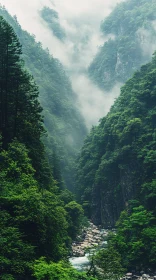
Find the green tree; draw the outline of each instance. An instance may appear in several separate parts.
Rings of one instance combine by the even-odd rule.
[[[8,150],[2,150],[0,154],[0,177],[1,181],[0,190],[0,221],[1,225],[0,230],[0,259],[1,263],[0,267],[2,276],[3,275],[9,274],[16,279],[30,279],[31,271],[31,264],[39,257],[44,256],[49,260],[57,261],[67,256],[67,247],[69,244],[67,214],[63,206],[63,202],[55,195],[56,190],[55,186],[49,190],[40,191],[39,184],[35,179],[34,176],[35,171],[28,156],[28,151],[24,145],[15,140],[10,144],[8,146]]]
[[[63,66],[61,64],[59,60],[54,58],[49,52],[48,50],[44,50],[41,43],[36,42],[35,36],[32,36],[27,32],[23,30],[18,22],[16,17],[11,17],[11,16],[4,7],[0,7],[0,15],[2,15],[13,28],[17,35],[22,46],[22,58],[24,59],[26,67],[33,76],[39,88],[39,100],[43,108],[44,120],[44,124],[47,131],[47,136],[42,138],[46,147],[46,153],[50,155],[49,160],[53,167],[53,163],[51,160],[55,150],[56,162],[59,161],[59,169],[61,170],[63,182],[61,182],[61,185],[65,185],[70,190],[74,191],[74,171],[75,159],[80,147],[87,132],[84,120],[81,115],[77,107],[77,103],[76,96],[72,89],[71,84]],[[41,166],[40,164],[40,153],[33,164],[35,164],[36,174],[40,179],[48,181],[49,173],[48,169],[43,170],[43,167],[46,166],[46,162]],[[37,149],[35,150],[37,138],[33,148],[33,153],[36,154]],[[42,150],[41,147],[38,149]]]
[[[34,275],[36,280],[42,280],[47,279],[51,280],[55,279],[60,280],[80,280],[78,279],[85,280],[95,280],[95,278],[87,276],[86,273],[79,272],[72,267],[71,266],[68,262],[62,262],[62,261],[58,263],[46,263],[45,259],[43,258],[42,258],[36,262],[34,266]]]
[[[109,248],[99,250],[99,251],[93,258],[93,262],[95,267],[96,265],[96,274],[98,274],[98,278],[101,279],[120,279],[124,274],[124,270],[122,266],[122,260],[120,255],[118,251],[116,251],[113,247],[109,246],[107,247]]]
[[[0,130],[2,134],[2,143],[4,148],[6,148],[13,138],[17,138],[21,142],[25,144],[29,150],[33,165],[36,171],[36,175],[42,187],[46,184],[50,183],[50,171],[46,162],[45,156],[44,147],[40,139],[44,132],[43,123],[43,119],[41,115],[42,109],[38,100],[39,91],[31,75],[23,68],[24,64],[21,58],[22,50],[18,39],[12,27],[0,16],[0,91]]]
[[[128,208],[128,209],[122,212],[119,220],[117,224],[117,233],[110,242],[120,253],[122,257],[122,262],[124,267],[128,269],[136,269],[136,267],[147,269],[149,268],[153,269],[154,267],[156,248],[154,243],[155,237],[155,218],[152,212],[146,210],[142,205],[134,206],[135,200]],[[139,204],[139,202],[136,203]]]
[[[0,276],[1,274],[0,279],[11,279],[9,280],[18,279],[30,279],[29,277],[31,276],[30,271],[30,266],[32,261],[34,257],[34,248],[30,243],[26,242],[23,241],[23,237],[17,226],[13,224],[11,216],[4,210],[1,210],[0,215]]]
[[[99,49],[88,70],[89,75],[94,82],[102,89],[107,90],[108,94],[111,95],[111,89],[118,83],[124,83],[132,76],[134,72],[140,68],[142,64],[147,63],[151,59],[152,51],[150,45],[155,45],[156,32],[154,27],[153,22],[156,18],[155,11],[156,7],[156,3],[152,0],[142,0],[138,2],[137,0],[127,0],[116,5],[116,6],[108,16],[102,21],[101,26],[101,31],[105,36],[112,37],[109,39],[100,46]],[[146,51],[146,48],[149,49],[149,52]]]
[[[68,215],[69,229],[68,228],[69,236],[73,239],[75,239],[80,230],[80,228],[83,216],[83,210],[81,205],[74,201],[72,201],[65,205],[65,209],[66,209]]]

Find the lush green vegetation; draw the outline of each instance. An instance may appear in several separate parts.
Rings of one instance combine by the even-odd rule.
[[[102,249],[97,252],[92,258],[92,266],[91,273],[97,275],[98,279],[118,279],[127,271],[135,271],[135,273],[139,273],[141,271],[145,271],[148,273],[152,273],[155,271],[156,253],[156,247],[155,243],[156,233],[156,226],[155,209],[151,212],[151,208],[140,205],[140,201],[134,200],[129,202],[129,206],[122,212],[116,226],[117,226],[116,234],[110,234],[108,241],[108,245],[106,249]],[[153,193],[150,195],[150,199],[155,196],[156,188],[155,180],[152,184]],[[146,203],[149,198],[145,197]]]
[[[86,275],[86,273],[81,273],[77,271],[66,262],[52,263],[54,262],[49,263],[49,264],[45,262],[45,261],[43,258],[35,262],[33,269],[34,269],[34,276],[36,276],[36,279],[39,280],[45,279],[54,280],[54,279],[61,280],[95,280],[95,278]]]
[[[58,270],[59,272],[59,279],[73,279],[72,274],[77,279],[90,279],[85,275],[78,273],[68,265],[67,259],[70,249],[71,241],[74,236],[79,233],[83,211],[81,206],[75,202],[72,194],[68,190],[61,191],[53,177],[48,161],[45,154],[44,146],[41,140],[44,133],[43,120],[41,115],[42,109],[38,101],[39,90],[32,77],[24,67],[24,63],[21,57],[22,51],[21,46],[15,33],[11,26],[0,16],[0,279],[5,280],[23,280],[30,279],[54,279]],[[65,265],[58,263],[62,259],[66,260],[67,264]],[[74,235],[71,229],[72,226],[74,229]]]
[[[156,233],[156,226],[155,205],[153,209],[141,205],[139,201],[132,201],[127,209],[122,212],[119,220],[117,224],[117,235],[113,237],[110,242],[113,246],[120,254],[123,266],[127,269],[131,269],[135,270],[139,269],[143,269],[147,271],[154,271],[155,267],[156,257],[156,247],[155,243]],[[153,180],[153,193],[149,194],[151,198],[155,196],[156,188],[156,182]],[[146,196],[144,200],[149,200]]]
[[[141,65],[147,63],[151,59],[152,45],[155,45],[156,35],[156,30],[154,24],[155,24],[156,16],[155,12],[156,8],[156,4],[155,0],[129,0],[122,3],[118,4],[109,16],[102,22],[101,26],[101,30],[105,36],[111,37],[106,43],[98,49],[99,51],[89,68],[89,74],[92,79],[99,87],[103,89],[110,90],[117,82],[124,83],[135,71],[139,69]]]
[[[84,137],[87,132],[84,121],[79,112],[76,105],[77,102],[76,97],[72,89],[68,78],[60,62],[52,57],[47,50],[43,50],[42,45],[34,40],[36,38],[25,31],[23,31],[17,21],[16,17],[12,18],[4,8],[0,8],[0,13],[9,23],[14,29],[22,45],[23,54],[22,56],[25,62],[26,67],[33,76],[39,88],[39,99],[43,108],[44,122],[46,129],[48,133],[48,137],[44,137],[44,142],[46,145],[48,151],[49,161],[53,168],[53,173],[54,177],[62,188],[65,184],[71,191],[73,189],[74,175],[74,161],[78,151],[83,142]],[[62,177],[60,174],[60,169],[61,167]]]
[[[118,226],[118,233],[115,239],[115,246],[121,254],[124,266],[129,268],[135,266],[153,268],[155,260],[155,247],[153,243],[155,231],[156,180],[156,172],[156,101],[156,53],[151,63],[141,67],[141,70],[135,73],[133,77],[121,88],[121,93],[119,97],[115,102],[107,116],[103,118],[98,126],[93,128],[90,134],[87,138],[80,154],[77,171],[78,183],[79,188],[78,193],[79,198],[87,214],[97,223],[101,224],[105,227],[114,227],[117,220],[119,219]],[[121,211],[125,209],[125,211],[120,215]]]
[[[49,8],[50,7],[44,7],[41,11],[41,13],[40,11],[41,16],[46,23],[47,23],[49,27],[52,31],[55,36],[59,39],[61,40],[65,39],[66,35],[65,32],[61,26],[60,26],[58,13],[54,10]]]
[[[82,206],[75,201],[74,196],[69,190],[63,189],[64,181],[69,188],[73,188],[74,158],[86,131],[83,120],[73,105],[76,101],[69,82],[61,64],[49,54],[48,50],[44,51],[40,43],[35,43],[35,38],[22,30],[16,19],[11,18],[5,9],[1,7],[0,11],[11,24],[10,26],[4,18],[0,16],[0,280],[35,280],[53,279],[64,280],[81,279],[85,280],[102,279],[118,279],[127,270],[154,270],[156,259],[156,247],[155,243],[156,235],[156,139],[156,52],[153,57],[152,62],[145,65],[122,87],[120,96],[115,102],[107,116],[101,119],[99,126],[93,127],[90,134],[86,139],[77,163],[77,195]],[[110,235],[107,249],[100,250],[91,260],[92,265],[88,273],[81,273],[72,268],[67,260],[71,247],[71,241],[76,237],[80,230],[84,219],[84,212],[96,223],[109,228],[116,226],[117,230],[115,235]],[[136,35],[139,28],[143,26],[153,31],[151,23],[155,18],[154,10],[155,2],[140,1],[140,7],[134,0],[125,2],[117,6],[115,12],[110,15],[102,25],[103,31],[107,34],[113,33],[120,38],[122,43],[131,39],[134,44],[138,41],[133,40],[132,33]],[[132,54],[131,61],[135,61],[134,67],[129,66],[128,74],[121,75],[117,81],[122,81],[142,62],[137,62],[134,57],[136,53],[130,50],[131,46],[128,42],[125,54],[122,50],[123,62],[127,61],[126,55]],[[108,61],[115,58],[116,41],[111,40],[104,45],[109,53]],[[45,124],[49,134],[46,139],[41,105],[38,100],[40,90],[40,102],[44,106]],[[34,75],[39,88],[32,77],[27,71],[22,57],[26,61],[26,65]],[[46,154],[42,138],[47,146],[48,158]],[[138,61],[142,60],[140,51],[137,57]],[[129,39],[124,38],[127,31],[130,35]],[[132,17],[136,18],[136,22],[129,22]],[[115,83],[115,79],[111,78],[111,86]],[[19,43],[15,30],[21,39]],[[100,86],[110,87],[109,83]],[[126,25],[123,21],[123,13],[125,18]],[[23,55],[20,42],[23,44]],[[110,69],[110,77],[114,75]],[[120,37],[123,31],[124,37]]]
[[[123,268],[122,264],[122,260],[120,254],[113,246],[109,244],[106,249],[101,249],[91,256],[90,255],[90,260],[91,264],[90,269],[88,272],[88,275],[94,275],[99,280],[108,279],[117,280],[121,278],[124,274],[126,270]]]
[[[100,121],[100,125],[93,128],[90,134],[87,138],[80,154],[77,171],[78,185],[79,186],[78,195],[87,215],[93,219],[96,223],[102,224],[106,227],[117,227],[117,234],[109,240],[109,249],[112,248],[118,254],[122,264],[126,269],[141,270],[154,269],[154,264],[156,261],[156,248],[154,243],[156,230],[155,226],[156,204],[156,168],[156,90],[155,86],[156,82],[156,55],[155,53],[152,62],[142,67],[134,75],[121,89],[121,93],[119,97],[115,102],[107,116]],[[89,68],[89,74],[93,81],[101,88],[109,91],[118,82],[124,83],[144,63],[148,62],[155,45],[156,33],[155,25],[156,15],[156,2],[153,0],[148,1],[146,0],[127,0],[117,5],[110,15],[101,23],[101,30],[105,36],[109,38],[107,42],[99,48],[99,51]],[[105,263],[105,255],[109,255],[109,250],[99,253],[95,258],[102,270]],[[106,262],[108,268],[103,271],[104,274],[114,264]],[[105,275],[107,279],[109,271]]]

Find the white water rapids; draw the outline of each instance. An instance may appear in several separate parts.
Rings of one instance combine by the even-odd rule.
[[[85,254],[85,256],[81,257],[72,257],[69,259],[70,263],[74,266],[73,267],[79,271],[83,271],[86,270],[86,267],[87,269],[90,263],[89,259],[88,258],[89,254]]]

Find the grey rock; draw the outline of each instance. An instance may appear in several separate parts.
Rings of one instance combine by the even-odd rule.
[[[147,279],[151,277],[147,274],[143,274],[142,277],[143,279]]]

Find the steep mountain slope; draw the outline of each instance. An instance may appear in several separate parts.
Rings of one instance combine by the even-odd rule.
[[[59,18],[58,14],[55,10],[51,9],[50,8],[45,6],[40,12],[40,14],[43,19],[47,24],[50,29],[54,35],[55,36],[60,40],[63,40],[66,36],[65,32],[61,26],[59,22]]]
[[[0,15],[0,280],[21,280],[46,279],[73,279],[94,279],[84,274],[79,273],[69,265],[67,258],[69,254],[71,241],[79,232],[83,215],[83,208],[73,200],[74,195],[67,190],[63,191],[57,187],[45,154],[44,146],[41,140],[44,131],[42,114],[41,116],[42,109],[38,100],[39,90],[33,78],[24,67],[24,62],[21,58],[22,50],[18,38],[13,29]]]
[[[45,126],[48,132],[48,137],[45,141],[47,147],[49,156],[52,163],[55,161],[61,167],[63,178],[67,187],[72,190],[73,180],[73,161],[78,150],[82,144],[85,135],[87,131],[85,126],[84,121],[75,105],[77,101],[68,78],[60,62],[52,57],[47,50],[43,50],[41,44],[36,42],[34,37],[25,31],[22,30],[16,19],[16,17],[12,18],[5,9],[1,6],[0,13],[9,23],[14,29],[19,38],[21,45],[22,43],[23,57],[27,68],[33,76],[39,87],[40,94],[39,99],[44,110],[43,111]],[[58,170],[54,170],[56,180],[62,185],[62,179]]]
[[[141,65],[147,63],[151,58],[151,56],[156,47],[156,4],[155,0],[129,0],[119,4],[118,4],[109,16],[101,23],[101,30],[105,36],[109,38],[99,49],[99,51],[89,68],[89,75],[94,82],[102,89],[110,90],[117,82],[124,83],[135,71],[139,69]]]
[[[150,197],[150,186],[155,177],[156,155],[156,53],[151,63],[141,67],[141,71],[136,72],[134,76],[122,87],[121,94],[114,104],[106,117],[102,119],[99,126],[93,128],[90,134],[86,139],[79,158],[78,170],[79,194],[86,210],[92,218],[94,222],[102,224],[106,227],[113,227],[119,217],[122,210],[129,204],[129,200],[136,199],[145,201],[142,192],[143,185],[145,193],[148,189]],[[91,204],[91,210],[89,207]]]

